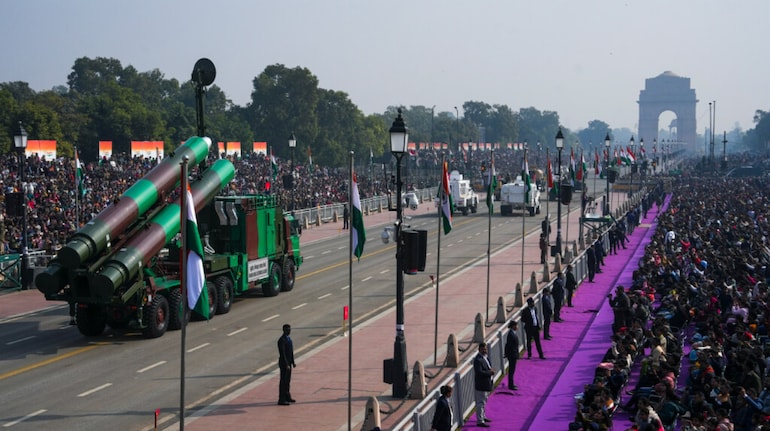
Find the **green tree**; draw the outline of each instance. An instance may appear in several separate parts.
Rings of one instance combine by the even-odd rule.
[[[318,107],[319,97],[318,79],[308,69],[297,67],[290,69],[281,64],[267,66],[262,73],[253,80],[253,88],[250,107],[250,119],[256,139],[267,142],[275,155],[285,159],[290,154],[287,142],[289,134],[294,132],[299,140],[314,142],[319,134],[319,125],[316,111]]]

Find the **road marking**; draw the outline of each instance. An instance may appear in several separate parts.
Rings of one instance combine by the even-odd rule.
[[[330,251],[332,250],[326,250],[322,252],[322,255],[324,255],[332,252]]]
[[[315,257],[314,255],[303,255],[303,259],[311,259]]]
[[[47,365],[69,358],[96,348],[100,346],[108,344],[109,343],[96,343],[85,347],[42,361],[15,370],[0,374],[0,381],[23,373]]]
[[[11,422],[8,422],[3,426],[7,428],[15,425],[21,422],[41,414],[46,412],[48,410],[44,409],[40,409],[21,418]]]
[[[211,344],[207,342],[208,343],[204,343],[196,347],[187,350],[187,353],[191,353],[195,351],[203,348]]]
[[[139,370],[137,370],[137,373],[143,373],[149,370],[164,364],[168,361],[160,361],[156,363],[148,366]]]
[[[295,310],[303,307],[307,305],[307,303],[303,303],[301,304],[300,304],[291,308],[294,310]]]
[[[82,393],[76,396],[80,397],[85,397],[99,391],[108,387],[112,386],[112,383],[106,383],[102,385],[85,392]]]
[[[448,244],[447,247],[453,247],[454,246],[453,242],[452,244]]]
[[[324,299],[332,295],[330,294],[332,293],[329,293],[325,294],[317,298],[319,300]]]
[[[341,290],[347,290],[349,287],[349,285],[344,285],[346,286],[341,287]]]
[[[29,336],[17,340],[11,341],[6,343],[6,345],[11,345],[19,343],[35,338],[35,336]]]
[[[461,243],[465,240],[461,239],[456,242]]]
[[[387,270],[384,270],[380,271],[380,274],[384,274],[390,271],[386,269]]]
[[[280,316],[279,314],[275,314],[262,320],[262,322],[266,322],[274,319]]]
[[[244,331],[245,331],[249,328],[246,327],[242,327],[244,328],[241,328],[232,332],[228,333],[227,336],[232,336]],[[277,315],[276,316],[277,318]]]
[[[369,276],[365,278],[360,281],[364,282],[368,281],[374,277],[371,276]]]

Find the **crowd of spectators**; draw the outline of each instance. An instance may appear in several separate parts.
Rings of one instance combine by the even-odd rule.
[[[27,197],[27,238],[30,251],[41,250],[50,254],[66,243],[67,238],[80,226],[102,211],[158,164],[156,158],[132,157],[126,154],[114,154],[111,158],[88,162],[83,160],[85,195],[80,196],[77,191],[74,159],[65,156],[50,160],[36,156],[26,157],[24,180],[33,186]],[[228,194],[275,193],[285,207],[300,209],[347,201],[349,176],[348,169],[296,163],[292,169],[290,160],[277,159],[278,170],[274,173],[269,156],[249,152],[242,158],[230,158],[236,169],[235,179],[228,185]],[[21,192],[20,169],[21,159],[18,153],[7,153],[0,156],[0,254],[21,252],[23,217],[12,215],[5,199],[6,193]],[[421,150],[406,159],[404,185],[407,190],[435,186],[438,182],[440,159],[435,151]],[[384,194],[395,189],[391,166],[370,162],[356,171],[361,198]],[[449,156],[450,169],[477,169],[490,154],[476,151],[469,156],[458,153]],[[513,171],[521,166],[522,151],[503,150],[499,152],[497,164],[501,172]],[[284,182],[287,177],[293,177],[291,184]]]
[[[613,324],[612,346],[605,360],[607,370],[597,372],[597,382],[608,381],[614,372],[630,359],[638,376],[638,384],[622,391],[607,383],[606,394],[633,416],[633,430],[725,430],[745,431],[770,430],[770,290],[770,249],[767,244],[770,234],[770,200],[766,192],[770,181],[766,176],[744,179],[684,176],[671,183],[672,198],[668,210],[657,214],[658,226],[629,287],[620,289],[616,296],[626,295],[631,308],[630,320]],[[612,420],[598,414],[595,407],[578,415],[584,428],[608,429]]]

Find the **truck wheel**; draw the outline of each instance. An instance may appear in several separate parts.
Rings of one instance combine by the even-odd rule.
[[[467,207],[463,207],[462,210],[462,214],[463,216],[467,216],[468,214],[468,209]]]
[[[163,336],[167,329],[169,322],[169,304],[167,299],[164,295],[156,294],[151,303],[146,306],[143,311],[143,321],[146,326],[143,329],[143,335],[147,338],[157,338]]]
[[[216,313],[217,309],[217,303],[218,299],[216,283],[208,282],[207,281],[206,286],[208,297],[208,309],[209,319],[213,318]],[[192,310],[192,314],[195,320],[206,320],[204,316]],[[194,307],[194,304],[188,304],[188,307]]]
[[[538,205],[536,209],[536,214],[540,215],[539,214],[541,213],[541,209],[539,205]]]
[[[181,289],[175,288],[170,291],[167,299],[169,304],[169,322],[168,329],[173,330],[181,329],[183,323],[189,322],[190,314],[189,310],[184,310],[182,298]]]
[[[281,287],[281,280],[282,280],[280,267],[275,263],[271,263],[271,267],[269,277],[267,281],[262,284],[263,295],[267,297],[273,297],[278,295],[280,291]]]
[[[529,214],[531,217],[535,215],[535,209],[534,207],[529,209]]]
[[[471,208],[471,213],[475,214],[476,212],[477,214],[477,205],[473,205]]]
[[[94,305],[78,305],[76,312],[76,321],[79,332],[83,335],[91,337],[101,335],[106,327],[106,318],[101,307]]]
[[[281,290],[285,292],[291,291],[293,289],[295,282],[295,276],[296,270],[294,262],[290,257],[284,263],[283,267],[282,280]]]
[[[213,282],[216,287],[217,294],[216,313],[219,314],[227,314],[230,310],[232,306],[234,297],[234,287],[230,278],[226,276],[219,276],[214,279]]]

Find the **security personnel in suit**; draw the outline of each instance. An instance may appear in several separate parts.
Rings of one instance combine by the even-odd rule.
[[[517,361],[519,357],[519,349],[518,322],[515,320],[511,320],[508,325],[509,331],[506,337],[506,343],[504,349],[504,357],[509,361],[508,376],[508,387],[512,390],[518,390],[518,386],[514,384],[514,375]]]
[[[431,431],[451,431],[453,420],[453,414],[449,400],[453,391],[451,387],[447,385],[445,385],[440,388],[441,397],[436,401],[436,407],[431,427]]]
[[[541,324],[540,319],[537,315],[537,310],[533,298],[527,298],[527,306],[521,313],[521,318],[524,325],[526,336],[526,344],[528,355],[528,359],[532,357],[531,345],[534,339],[536,346],[540,359],[546,359],[542,350],[539,333],[541,328]]]
[[[279,394],[278,405],[290,405],[290,403],[297,402],[291,396],[290,391],[290,387],[292,368],[296,366],[294,359],[293,344],[290,337],[291,327],[288,323],[282,326],[283,332],[277,343],[279,354],[279,367],[280,371]]]

